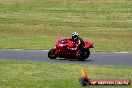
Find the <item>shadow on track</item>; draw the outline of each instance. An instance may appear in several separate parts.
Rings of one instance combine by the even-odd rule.
[[[58,58],[53,60],[57,60],[63,61],[76,62],[94,62],[94,60],[91,60],[87,59],[84,61],[80,61],[76,59],[70,59],[60,58]]]

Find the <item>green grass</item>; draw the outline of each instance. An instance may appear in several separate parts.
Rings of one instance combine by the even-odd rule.
[[[89,72],[89,78],[92,79],[128,79],[132,80],[132,67],[126,67],[120,66],[122,67],[116,66],[105,66],[107,67],[101,66],[96,66],[84,64],[85,65],[79,64],[62,64],[50,63],[32,62],[25,62],[7,61],[0,61],[0,88],[81,88],[81,87],[83,88],[79,83],[78,79],[81,75],[81,69],[82,67]],[[112,88],[131,88],[132,86],[91,86],[87,88],[91,88]]]
[[[58,38],[70,37],[71,32],[75,31],[79,32],[80,36],[88,40],[93,41],[95,47],[92,51],[132,51],[132,45],[131,47],[132,41],[132,28],[132,1],[130,0],[0,0],[0,48],[3,49],[19,48],[28,49],[49,49],[53,47],[55,42]]]

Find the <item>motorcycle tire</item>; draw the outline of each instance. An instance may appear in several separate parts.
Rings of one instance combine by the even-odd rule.
[[[84,52],[83,53],[82,57],[85,59],[87,59],[90,55],[90,51],[88,50]]]
[[[48,56],[50,59],[56,59],[57,58],[54,54],[54,49],[51,49],[50,51],[49,49]]]
[[[85,61],[85,59],[86,59],[90,56],[90,52],[91,51],[88,50],[84,51],[81,55],[81,59],[80,57],[79,61]]]

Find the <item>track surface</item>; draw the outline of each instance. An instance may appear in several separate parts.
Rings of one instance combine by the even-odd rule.
[[[132,52],[126,53],[128,52],[119,52],[121,53],[117,52],[91,52],[91,54],[89,58],[85,61],[72,61],[61,59],[57,58],[59,59],[50,60],[47,56],[48,51],[40,50],[9,50],[5,49],[7,50],[0,50],[0,60],[10,60],[25,61],[43,62],[59,63],[70,63],[83,64],[87,64],[102,65],[106,65],[121,66],[132,66]]]

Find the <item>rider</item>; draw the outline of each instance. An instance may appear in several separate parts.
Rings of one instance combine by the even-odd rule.
[[[85,45],[85,44],[82,38],[80,38],[78,33],[77,32],[73,32],[72,34],[72,38],[71,39],[76,43],[76,47],[74,48],[69,48],[72,50],[83,50],[83,49]]]

